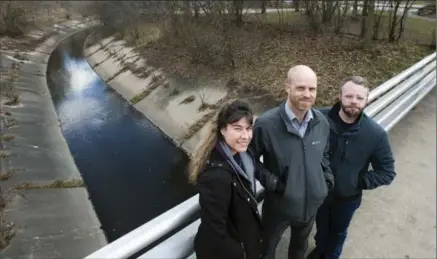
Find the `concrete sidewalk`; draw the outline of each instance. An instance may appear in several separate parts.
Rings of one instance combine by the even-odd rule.
[[[355,215],[349,231],[349,235],[343,250],[342,258],[436,258],[436,89],[434,89],[404,118],[389,132],[396,161],[397,176],[391,186],[381,188],[365,192],[363,203]],[[286,259],[289,239],[289,231],[286,231],[277,249],[277,259]],[[314,247],[314,230],[310,237],[310,252]]]

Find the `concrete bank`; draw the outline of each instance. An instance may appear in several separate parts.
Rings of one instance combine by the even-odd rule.
[[[20,95],[20,104],[15,106],[5,106],[1,107],[9,113],[2,117],[3,125],[16,120],[16,125],[8,128],[2,127],[2,133],[12,134],[15,138],[5,144],[10,156],[0,159],[0,165],[3,172],[12,171],[12,176],[6,181],[1,182],[3,190],[13,190],[18,185],[29,183],[34,186],[42,186],[52,183],[56,180],[82,179],[63,136],[46,81],[47,62],[52,51],[57,47],[60,42],[76,32],[81,31],[93,25],[91,22],[68,21],[39,33],[36,37],[55,31],[56,33],[41,44],[34,51],[25,54],[29,60],[16,60],[13,52],[3,51],[1,59],[2,74],[7,73],[14,63],[19,63],[18,76],[14,86]],[[14,226],[15,234],[9,246],[2,251],[0,258],[82,258],[108,243],[100,227],[100,223],[89,199],[87,189],[83,187],[71,188],[63,188],[47,188],[37,189],[27,188],[12,193],[12,199],[6,209],[6,216]]]
[[[189,154],[193,151],[200,138],[204,135],[207,129],[207,125],[218,105],[223,101],[228,94],[226,89],[217,85],[206,85],[199,87],[186,87],[167,76],[159,69],[149,66],[144,59],[123,41],[112,37],[105,38],[90,45],[92,35],[86,39],[84,46],[85,58],[97,74],[113,89],[118,93],[162,131],[179,147]]]

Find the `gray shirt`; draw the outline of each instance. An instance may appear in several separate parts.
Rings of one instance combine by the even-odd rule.
[[[287,100],[285,104],[285,111],[291,122],[293,127],[298,131],[299,135],[303,138],[305,134],[306,130],[311,119],[313,119],[313,115],[311,110],[308,110],[305,116],[303,121],[300,123],[297,117],[290,108],[288,100]]]

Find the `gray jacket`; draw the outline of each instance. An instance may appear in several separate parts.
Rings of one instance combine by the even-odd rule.
[[[328,120],[318,111],[312,108],[313,118],[309,123],[305,134],[302,139],[291,123],[285,111],[285,102],[278,107],[266,112],[255,121],[253,136],[250,147],[257,161],[262,154],[264,170],[258,178],[266,190],[265,206],[271,208],[272,213],[281,213],[296,223],[306,223],[314,216],[334,184],[334,178],[329,166],[329,138],[330,130]],[[273,184],[277,182],[283,182],[285,190],[279,193]]]

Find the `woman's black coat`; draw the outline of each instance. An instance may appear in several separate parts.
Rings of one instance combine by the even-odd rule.
[[[204,170],[200,173],[197,186],[199,194],[199,201],[201,208],[201,223],[194,242],[197,259],[259,259],[261,256],[261,219],[257,207],[257,202],[255,196],[250,187],[250,183],[243,177],[239,176],[219,153],[215,150],[213,150]]]

